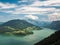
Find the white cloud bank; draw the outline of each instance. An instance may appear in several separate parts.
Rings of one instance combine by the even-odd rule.
[[[50,21],[53,21],[60,20],[60,13],[55,13],[48,15]]]
[[[48,11],[53,12],[57,9],[53,8],[39,8],[27,6],[20,8],[17,9],[10,13],[15,14],[44,14],[50,12]]]
[[[30,18],[35,20],[35,19],[40,19],[37,16],[34,16],[33,14],[44,14],[44,15],[48,15],[48,21],[51,20],[53,21],[53,20],[60,20],[59,16],[60,17],[60,14],[59,13],[60,13],[60,9],[54,8],[54,7],[53,8],[50,7],[49,6],[60,6],[60,0],[47,0],[47,1],[43,1],[44,2],[36,0],[31,4],[30,5],[23,5],[23,7],[20,6],[20,5],[18,6],[17,4],[9,4],[9,3],[6,3],[6,4],[0,2],[0,12],[8,13],[13,15],[19,15],[19,14],[29,14],[24,17]],[[42,7],[41,6],[48,6],[50,8],[40,8],[38,6]],[[7,9],[14,8],[15,10],[7,10]],[[24,0],[22,2],[26,2]],[[53,12],[50,14],[49,12]],[[44,19],[44,20],[47,20],[47,19]],[[56,13],[58,14],[56,15]],[[20,3],[20,2],[17,2]],[[55,17],[58,17],[58,18]],[[53,18],[55,18],[53,19]],[[27,0],[26,0],[27,1]],[[5,9],[6,9],[6,10]],[[58,13],[59,12],[59,13]],[[59,19],[58,18],[59,18]]]
[[[39,19],[38,16],[30,15],[25,15],[25,17],[31,19],[35,20]]]
[[[42,2],[40,0],[40,2],[36,0],[32,5],[29,6],[60,6],[60,0],[49,0]]]
[[[13,8],[18,7],[14,4],[4,3],[0,2],[0,9],[4,9]]]

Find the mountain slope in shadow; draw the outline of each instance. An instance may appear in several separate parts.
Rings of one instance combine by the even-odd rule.
[[[60,21],[58,20],[59,21],[54,21],[49,25],[46,27],[48,28],[56,30],[60,30]]]

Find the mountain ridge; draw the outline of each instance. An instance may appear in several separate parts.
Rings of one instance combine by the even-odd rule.
[[[43,29],[39,27],[28,22],[24,20],[14,19],[16,20],[11,20],[7,22],[3,23],[5,24],[0,25],[0,33],[5,33],[6,32],[11,33],[9,32],[14,33],[20,34],[18,33],[22,34],[20,33],[24,34],[23,33],[25,34],[26,32],[26,34],[33,33],[32,30],[38,30]]]
[[[46,27],[48,28],[56,30],[60,30],[60,21],[58,20],[59,21],[54,21],[49,25]]]

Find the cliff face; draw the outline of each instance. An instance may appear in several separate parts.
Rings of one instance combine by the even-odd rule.
[[[56,32],[50,36],[39,42],[34,45],[60,45],[60,30]]]

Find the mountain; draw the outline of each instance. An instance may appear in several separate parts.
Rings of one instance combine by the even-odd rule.
[[[41,28],[39,27],[27,22],[28,21],[22,20],[17,19],[15,20],[11,20],[1,25],[2,26],[8,26],[13,28],[18,29],[20,30],[21,28],[21,30],[27,28],[28,27],[32,27]]]
[[[60,30],[60,21],[53,21],[48,27],[47,25],[48,28],[56,30]]]
[[[4,23],[5,22],[0,22],[0,25]]]
[[[50,36],[39,42],[34,45],[60,45],[60,30],[56,32]]]
[[[41,27],[45,27],[51,23],[51,22],[44,21],[34,20],[30,19],[26,19],[26,21],[37,26]]]
[[[0,33],[6,33],[6,32],[10,33],[10,32],[15,34],[15,33],[19,34],[23,34],[24,32],[24,34],[29,33],[31,32],[32,34],[32,30],[40,30],[41,28],[32,24],[27,22],[28,21],[16,19],[15,20],[11,20],[7,22],[3,23],[5,24],[0,25]]]

